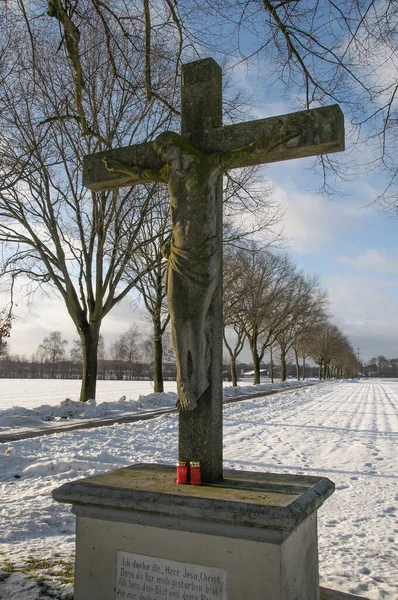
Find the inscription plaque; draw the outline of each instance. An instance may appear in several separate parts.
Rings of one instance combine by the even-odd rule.
[[[181,600],[227,600],[226,581],[226,571],[221,569],[173,561],[165,559],[145,556],[126,552],[118,551],[116,563],[116,586],[115,599],[144,600],[174,599]]]

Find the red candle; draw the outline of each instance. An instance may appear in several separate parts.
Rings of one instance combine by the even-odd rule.
[[[190,481],[191,485],[201,485],[201,480],[200,463],[198,462],[190,462]]]
[[[183,462],[179,461],[178,463],[177,461],[177,476],[176,483],[179,484],[185,484],[187,483],[188,475],[188,467],[186,463],[187,462]]]

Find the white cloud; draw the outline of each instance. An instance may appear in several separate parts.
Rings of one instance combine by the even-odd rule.
[[[354,258],[350,258],[345,256],[340,258],[341,262],[348,265],[361,272],[367,272],[371,271],[375,272],[384,273],[398,274],[398,257],[392,257],[376,249],[368,249],[363,254],[359,255]]]
[[[398,355],[398,314],[396,310],[398,294],[398,283],[388,277],[378,276],[365,272],[359,275],[351,276],[331,276],[324,278],[327,286],[334,321],[348,336],[355,348],[360,346],[362,358],[367,360],[382,353],[390,358]]]
[[[17,354],[29,358],[36,352],[39,345],[45,337],[52,331],[61,331],[62,336],[69,341],[67,351],[71,346],[71,342],[79,337],[73,322],[67,311],[63,301],[54,296],[50,297],[41,296],[38,292],[33,299],[20,299],[14,311],[16,318],[13,323],[10,339],[8,343],[11,354]],[[134,323],[138,324],[141,330],[150,330],[150,325],[143,319],[143,312],[137,307],[134,296],[130,295],[116,306],[104,319],[101,330],[105,340],[106,348],[109,349],[111,344]],[[7,298],[5,294],[0,295],[0,308],[6,304]]]
[[[361,226],[361,222],[366,216],[366,211],[361,212],[358,202],[347,199],[342,200],[338,199],[330,201],[321,196],[296,190],[292,187],[279,187],[275,193],[275,198],[286,210],[284,225],[284,234],[290,241],[290,246],[300,253],[309,253],[316,252],[321,248],[325,249],[325,245],[330,244],[344,232],[348,232]]]

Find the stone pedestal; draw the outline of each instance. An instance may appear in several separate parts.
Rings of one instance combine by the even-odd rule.
[[[175,485],[175,467],[148,464],[134,466],[66,484],[53,492],[55,500],[73,504],[73,511],[77,517],[75,600],[110,600],[122,598],[134,600],[153,600],[173,598],[186,600],[319,600],[317,529],[317,509],[334,490],[334,484],[326,478],[247,472],[225,471],[221,482],[204,486]]]

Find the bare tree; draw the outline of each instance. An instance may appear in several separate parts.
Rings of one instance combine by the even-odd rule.
[[[119,338],[113,345],[113,354],[116,359],[125,363],[128,373],[128,377],[131,381],[133,374],[134,366],[138,359],[140,354],[140,346],[141,334],[137,325],[131,325],[127,331],[119,337]]]
[[[332,357],[330,365],[331,369],[331,375],[336,378],[351,377],[358,374],[358,362],[351,344],[346,336],[344,336],[340,350],[336,355]]]
[[[296,271],[295,265],[287,255],[265,252],[253,256],[247,268],[248,295],[244,296],[245,325],[246,333],[252,354],[254,367],[254,384],[260,383],[260,364],[264,356],[266,349],[274,345],[278,334],[287,328],[288,318],[294,304]]]
[[[294,300],[294,288],[293,282],[296,276],[296,269],[294,264],[286,255],[273,252],[257,243],[253,243],[233,253],[226,253],[226,263],[224,279],[224,291],[225,295],[224,314],[225,327],[235,329],[235,349],[230,345],[225,334],[226,344],[233,364],[246,337],[251,350],[254,367],[254,384],[260,383],[260,365],[266,350],[275,342],[277,334],[286,326],[286,320],[291,313]]]
[[[224,253],[223,276],[223,334],[224,344],[229,354],[231,381],[233,386],[237,386],[237,379],[236,360],[243,348],[246,338],[245,322],[242,307],[242,279],[244,275],[245,262],[241,259],[242,251],[237,251],[233,248],[227,247]]]
[[[49,12],[55,19],[39,14],[30,3],[13,4],[4,15],[4,30],[14,42],[7,47],[1,63],[7,75],[0,80],[0,118],[2,130],[0,153],[0,241],[6,246],[5,273],[13,276],[24,275],[38,286],[51,285],[63,300],[81,338],[84,363],[81,400],[95,397],[98,341],[102,319],[135,285],[143,273],[133,273],[128,281],[124,280],[125,269],[135,251],[145,242],[138,235],[150,211],[154,191],[152,187],[102,193],[89,192],[81,187],[81,162],[84,154],[132,142],[135,136],[146,137],[169,123],[173,113],[163,98],[157,100],[157,92],[148,99],[143,79],[145,69],[143,31],[138,22],[131,20],[125,37],[118,24],[113,32],[96,11],[97,4],[87,1],[75,3],[49,2]],[[158,57],[157,67],[162,71],[162,92],[170,91],[173,100],[174,72],[170,74],[166,48]]]
[[[57,373],[57,366],[60,361],[64,359],[65,355],[65,348],[67,344],[67,340],[63,339],[60,331],[52,331],[49,335],[44,338],[42,343],[39,346],[37,352],[41,359],[50,363],[52,367],[51,374],[53,378]]]
[[[80,339],[75,339],[74,338],[72,347],[70,351],[70,358],[72,362],[83,365],[83,353],[81,341]]]
[[[3,137],[0,149],[0,239],[7,247],[6,272],[11,275],[22,274],[38,285],[51,285],[63,299],[82,341],[84,364],[81,400],[94,397],[97,371],[97,347],[102,320],[153,265],[145,264],[143,271],[131,273],[128,282],[124,276],[127,264],[145,241],[138,236],[150,212],[154,187],[97,194],[81,188],[81,159],[84,154],[133,143],[136,139],[150,139],[161,129],[172,127],[178,114],[178,78],[185,36],[177,6],[167,0],[152,6],[150,2],[110,5],[92,0],[40,0],[34,5],[26,0],[0,7],[3,27],[2,50],[0,64],[0,122]],[[236,189],[246,187],[245,206],[253,212],[260,207],[255,191],[247,186],[247,174],[229,176],[228,194],[233,198]],[[232,120],[243,104],[226,101],[225,108],[227,119]],[[230,202],[229,217],[237,219],[238,210]],[[192,49],[185,45],[187,58]]]
[[[319,367],[319,379],[325,379],[330,377],[333,372],[333,367],[336,366],[342,375],[343,372],[353,374],[356,369],[356,361],[351,344],[348,339],[337,326],[327,321],[311,329],[308,333],[308,346],[311,357]],[[354,372],[352,369],[354,364]]]
[[[150,216],[144,224],[141,234],[144,239],[150,239],[149,243],[145,244],[132,256],[131,263],[127,270],[127,278],[129,274],[129,268],[132,267],[133,272],[145,272],[145,265],[152,264],[153,268],[143,275],[137,282],[136,286],[141,295],[152,326],[152,344],[154,392],[164,392],[162,363],[163,359],[163,346],[162,339],[170,319],[167,307],[166,296],[166,281],[167,261],[163,256],[162,251],[171,234],[171,225],[169,217],[169,200],[166,188],[159,186],[156,191],[156,201]]]
[[[10,337],[10,335],[12,324],[12,311],[4,308],[0,312],[0,358],[6,354],[7,343],[6,339]]]
[[[296,374],[297,380],[300,380],[300,368],[299,359],[301,356],[302,362],[302,367],[301,371],[303,381],[306,377],[306,360],[310,355],[310,339],[312,324],[310,323],[306,326],[304,326],[300,333],[296,336],[292,346],[295,358]]]
[[[313,327],[325,319],[326,292],[320,288],[319,279],[315,276],[306,276],[301,272],[299,272],[293,277],[291,286],[287,288],[287,292],[290,296],[288,299],[289,312],[285,311],[282,302],[282,311],[285,313],[284,322],[280,324],[279,329],[275,337],[280,349],[281,378],[282,382],[286,380],[286,357],[289,350],[294,347],[294,344],[300,340],[307,329],[311,326]],[[297,353],[296,356],[296,365],[298,380],[299,378],[299,372],[297,364]]]

